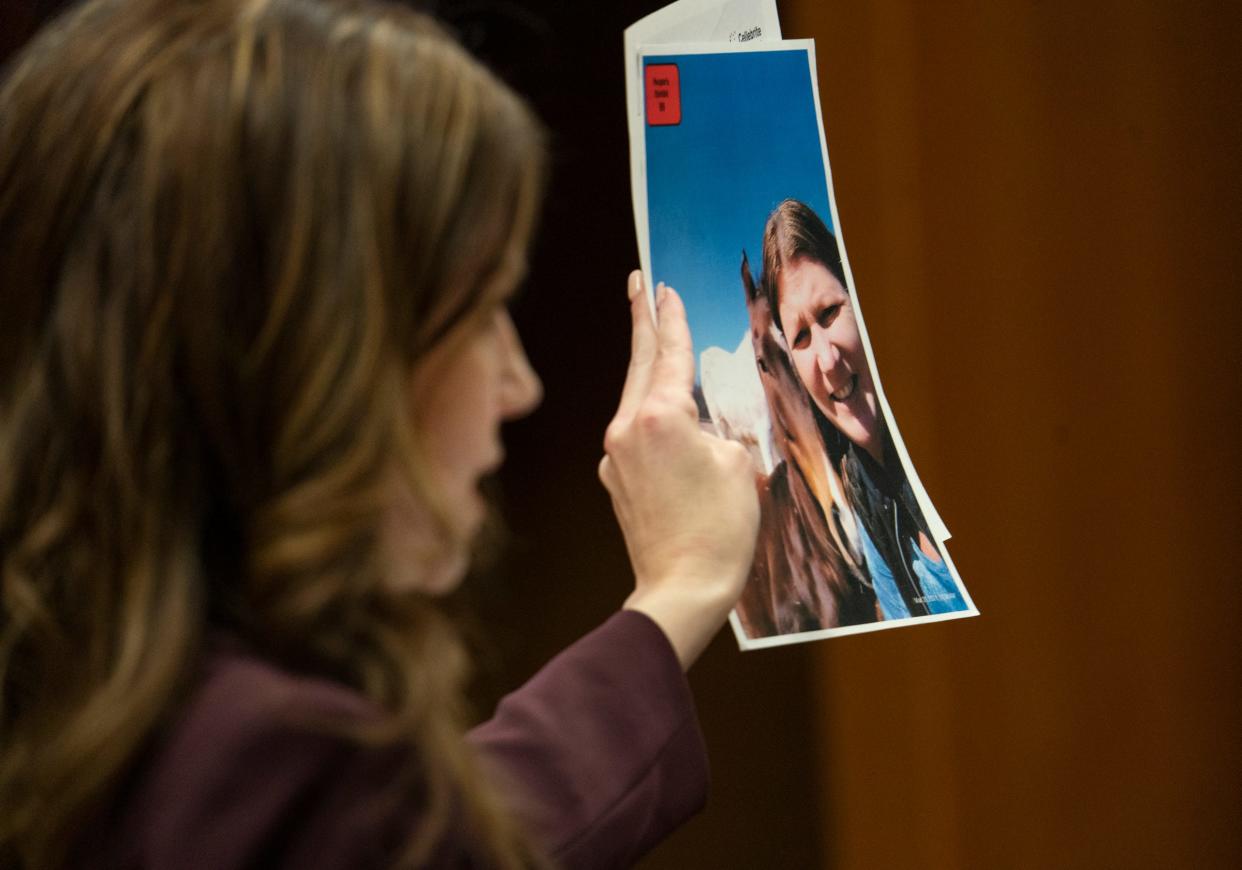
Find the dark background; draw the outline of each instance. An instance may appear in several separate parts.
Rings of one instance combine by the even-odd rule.
[[[1242,263],[1239,182],[1242,17],[1231,2],[804,0],[780,4],[785,36],[817,39],[822,100],[840,213],[884,386],[918,470],[953,533],[950,549],[982,617],[741,655],[726,630],[691,673],[715,770],[710,808],[645,861],[643,867],[1003,868],[1242,867],[1242,698],[1239,693],[1238,436]],[[661,2],[432,3],[492,65],[529,96],[552,131],[555,174],[527,291],[515,314],[547,392],[540,411],[510,429],[503,492],[516,542],[501,574],[475,584],[488,637],[480,696],[494,698],[619,605],[630,587],[624,547],[594,474],[629,352],[623,279],[637,262],[628,181],[620,31]],[[18,45],[54,4],[4,1],[0,51]]]

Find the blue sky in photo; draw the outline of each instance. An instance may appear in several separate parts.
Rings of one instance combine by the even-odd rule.
[[[748,328],[740,274],[741,255],[744,248],[756,277],[761,267],[762,231],[770,211],[785,198],[801,199],[833,229],[807,52],[801,49],[735,53],[647,56],[645,64],[675,63],[679,71],[682,116],[680,125],[646,127],[648,201],[653,279],[673,286],[684,298],[694,339],[696,360],[706,347],[714,345],[733,352]]]

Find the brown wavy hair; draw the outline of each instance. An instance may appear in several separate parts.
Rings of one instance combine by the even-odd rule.
[[[81,827],[100,811],[143,745],[185,698],[209,634],[224,629],[283,666],[343,680],[378,703],[387,718],[352,739],[409,744],[428,798],[405,860],[424,859],[458,814],[464,814],[487,863],[509,868],[537,860],[462,740],[467,657],[452,622],[432,600],[388,583],[380,531],[395,489],[414,494],[448,527],[429,481],[411,406],[410,378],[430,348],[460,340],[517,278],[542,192],[545,137],[529,109],[428,19],[398,6],[322,0],[93,0],[52,23],[13,61],[0,93],[0,865],[56,867]]]

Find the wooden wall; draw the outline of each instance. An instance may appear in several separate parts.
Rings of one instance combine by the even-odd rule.
[[[823,746],[819,779],[830,808],[819,827],[828,866],[954,868],[1242,867],[1242,706],[1239,702],[1238,468],[1240,233],[1239,14],[1229,2],[792,2],[782,5],[785,35],[817,39],[821,93],[842,224],[886,391],[924,481],[955,537],[949,548],[980,609],[981,618],[823,644],[816,651],[816,696]]]

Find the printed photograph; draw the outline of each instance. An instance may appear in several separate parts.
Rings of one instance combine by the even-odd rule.
[[[646,196],[652,279],[675,287],[684,299],[697,351],[696,392],[703,428],[746,445],[754,462],[762,516],[752,575],[732,620],[739,642],[745,649],[977,613],[945,550],[938,519],[908,461],[882,391],[839,232],[815,86],[813,46],[804,42],[780,42],[729,51],[681,46],[643,52]]]

